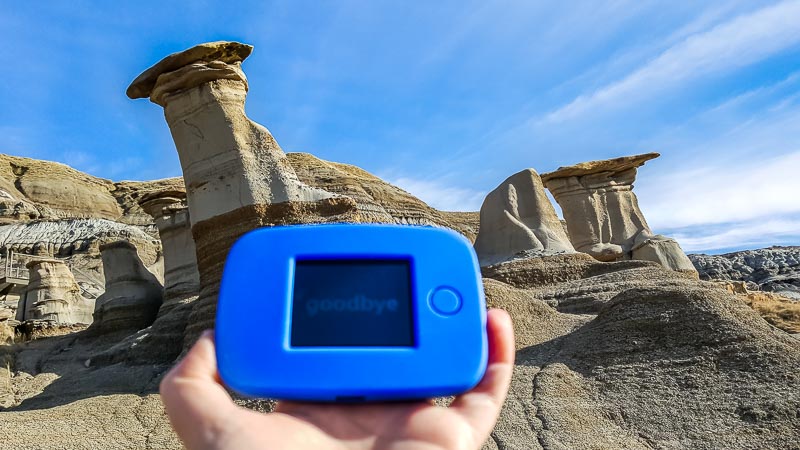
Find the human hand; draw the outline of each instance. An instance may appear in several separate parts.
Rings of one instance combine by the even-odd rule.
[[[279,402],[273,413],[265,414],[243,408],[235,404],[219,379],[212,332],[206,331],[182,361],[173,368],[161,382],[160,393],[172,426],[188,449],[312,449],[316,450],[339,449],[416,449],[478,449],[488,437],[494,426],[508,391],[512,374],[515,351],[511,319],[505,311],[494,309],[488,312],[487,328],[489,348],[488,366],[482,381],[472,390],[457,397],[449,407],[436,406],[430,401],[402,403],[338,404]]]

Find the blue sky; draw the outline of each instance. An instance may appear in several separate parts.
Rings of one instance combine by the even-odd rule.
[[[144,180],[180,175],[180,165],[161,108],[145,100],[129,100],[123,92],[133,78],[162,57],[201,42],[225,39],[251,43],[256,49],[243,66],[250,82],[247,110],[250,117],[268,127],[286,151],[310,152],[324,159],[354,164],[398,185],[442,210],[478,210],[485,194],[516,171],[531,167],[542,173],[577,162],[652,151],[663,154],[640,170],[635,190],[652,229],[678,238],[685,250],[717,252],[777,244],[800,245],[800,1],[659,2],[653,1],[491,2],[462,0],[433,2],[288,0],[240,2],[17,2],[0,10],[0,55],[5,63],[0,91],[0,152],[59,161],[103,178]]]

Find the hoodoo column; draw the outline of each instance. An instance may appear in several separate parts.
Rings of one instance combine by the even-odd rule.
[[[267,225],[359,220],[355,203],[351,199],[308,186],[299,181],[278,143],[267,129],[246,116],[244,106],[249,84],[240,65],[252,50],[252,46],[234,42],[214,42],[199,45],[185,51],[169,55],[135,79],[127,91],[129,98],[148,98],[162,107],[180,158],[186,188],[193,235],[197,250],[197,261],[200,277],[200,291],[187,327],[186,344],[193,342],[202,329],[213,327],[219,283],[225,258],[233,242],[246,231]]]

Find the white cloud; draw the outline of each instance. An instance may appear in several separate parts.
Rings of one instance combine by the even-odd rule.
[[[595,108],[611,106],[644,99],[653,94],[663,95],[664,90],[696,77],[735,69],[754,63],[800,43],[800,27],[797,22],[800,17],[800,1],[792,0],[779,3],[733,19],[702,33],[694,34],[668,49],[651,61],[622,79],[587,95],[582,95],[546,116],[545,122],[558,122],[573,118]]]
[[[406,177],[389,179],[388,182],[404,190],[422,200],[430,206],[443,211],[478,211],[486,194],[479,191],[467,188],[448,186],[438,181],[417,179]]]
[[[710,165],[692,170],[674,170],[669,174],[649,178],[637,191],[650,226],[656,230],[671,229],[696,225],[741,222],[759,219],[775,219],[783,215],[800,213],[800,150],[768,159],[755,157]]]
[[[721,249],[744,248],[755,248],[787,243],[797,244],[800,237],[800,219],[792,218],[787,219],[767,220],[758,219],[748,222],[712,227],[702,226],[692,227],[682,231],[670,233],[670,236],[678,240],[684,251],[691,252],[712,251]]]

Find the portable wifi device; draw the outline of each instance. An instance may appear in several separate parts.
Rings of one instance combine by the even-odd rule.
[[[454,231],[429,227],[356,224],[267,227],[246,233],[233,246],[226,261],[219,294],[215,334],[219,373],[225,385],[246,396],[296,400],[349,402],[429,398],[457,394],[474,387],[483,376],[487,365],[486,306],[477,258],[469,241]]]

